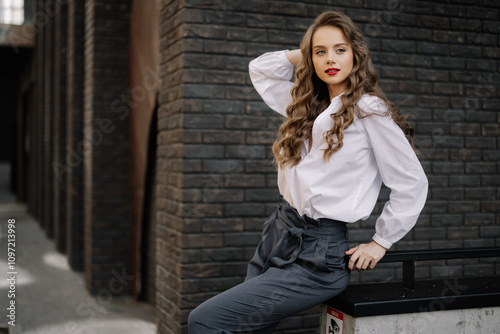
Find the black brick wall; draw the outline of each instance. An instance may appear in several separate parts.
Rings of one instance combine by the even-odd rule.
[[[67,245],[66,252],[70,266],[75,270],[83,270],[83,144],[83,105],[84,63],[83,55],[84,51],[84,31],[85,7],[83,1],[69,0],[68,5],[68,12],[67,71],[67,98],[66,102],[67,120],[67,128],[65,165],[71,169],[65,176],[66,194],[66,241]]]
[[[318,1],[224,1],[214,2],[186,1],[182,7],[175,2],[162,1],[161,40],[163,81],[159,119],[159,162],[157,197],[159,222],[158,247],[158,307],[160,311],[160,333],[187,333],[186,324],[188,311],[204,300],[242,281],[246,263],[259,239],[263,220],[274,208],[277,189],[270,148],[280,120],[261,100],[251,85],[247,73],[249,60],[267,51],[297,48],[302,35],[314,17],[326,9],[340,10],[350,16],[366,36],[384,91],[407,113],[416,117],[411,121],[416,131],[421,160],[430,182],[428,201],[416,228],[392,249],[468,247],[500,245],[499,134],[500,129],[499,90],[499,3],[492,1],[374,1],[370,0]],[[500,273],[500,266],[492,260],[474,260],[460,261],[418,263],[417,274],[419,278],[433,278],[451,275],[492,275]],[[374,222],[390,193],[384,188],[374,213],[366,222],[358,222],[350,227],[351,244],[369,241],[374,232]],[[353,273],[352,282],[386,281],[401,278],[398,264],[386,264],[371,272]],[[293,317],[280,326],[283,333],[316,333],[317,319],[314,310],[311,314]]]
[[[43,168],[42,187],[43,195],[41,199],[43,202],[43,216],[41,222],[48,236],[53,237],[54,230],[53,221],[54,212],[53,211],[53,190],[54,174],[51,166],[53,161],[53,139],[52,135],[53,127],[54,86],[54,16],[46,14],[45,17],[46,23],[43,29],[44,39],[43,43],[44,47],[44,62],[43,66],[44,70],[43,76],[44,84],[43,88],[44,100],[43,113],[42,111],[44,125],[43,134],[43,153],[42,157],[43,161],[42,168]],[[46,0],[44,3],[44,8],[53,8],[54,0]]]
[[[120,102],[122,97],[127,96],[128,80],[128,58],[127,54],[130,1],[117,1],[92,0],[85,3],[84,98],[83,124],[84,128],[84,186],[83,190],[84,202],[84,265],[87,288],[91,293],[96,294],[101,291],[108,291],[114,272],[132,274],[132,232],[129,146],[128,139],[128,118],[122,116],[121,110],[127,110],[126,104]],[[131,294],[132,284],[128,281],[119,290],[110,292],[121,294]]]
[[[53,136],[53,142],[54,158],[51,163],[53,178],[54,201],[53,209],[54,239],[57,249],[61,252],[65,252],[66,248],[66,189],[65,178],[69,170],[66,165],[65,157],[66,155],[66,123],[67,115],[66,111],[67,77],[66,69],[67,61],[67,3],[55,3],[55,29],[54,43],[55,47],[54,58],[54,99],[53,122],[54,127]]]

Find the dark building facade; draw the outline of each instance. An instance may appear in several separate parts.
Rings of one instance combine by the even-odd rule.
[[[38,0],[32,22],[33,47],[28,46],[16,77],[17,92],[2,91],[12,102],[9,110],[17,135],[15,152],[10,159],[22,176],[13,177],[14,188],[60,251],[66,254],[72,269],[84,272],[88,290],[93,294],[134,295],[157,306],[158,333],[187,333],[186,322],[189,311],[206,299],[244,280],[245,266],[259,240],[264,219],[276,206],[277,185],[270,147],[281,121],[261,100],[248,79],[248,61],[267,51],[297,48],[303,34],[315,16],[327,9],[342,11],[352,18],[366,37],[384,92],[411,116],[421,161],[430,181],[428,200],[416,227],[393,250],[500,246],[500,2],[492,0],[413,1],[409,0],[222,1]],[[470,259],[419,263],[415,274],[421,279],[455,276],[500,275],[498,259],[477,260]],[[279,333],[315,333],[318,325],[317,309],[284,320]],[[350,226],[350,243],[369,242],[374,231],[374,222],[389,194],[385,188],[371,218]],[[385,264],[371,272],[353,273],[351,283],[396,280],[401,275],[399,266]],[[120,290],[110,283],[122,276]],[[12,46],[5,42],[1,52],[12,52]]]

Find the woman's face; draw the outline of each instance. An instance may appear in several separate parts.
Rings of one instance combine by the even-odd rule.
[[[312,59],[315,71],[318,77],[327,84],[331,99],[345,91],[347,87],[347,79],[353,67],[353,52],[351,47],[347,42],[342,30],[333,26],[324,26],[317,29],[312,38]]]

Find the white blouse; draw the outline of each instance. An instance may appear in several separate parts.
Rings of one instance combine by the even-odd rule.
[[[426,200],[428,185],[427,179],[420,163],[403,132],[390,116],[383,116],[387,108],[379,98],[365,94],[357,104],[367,114],[379,114],[356,119],[344,132],[343,147],[326,162],[323,157],[324,149],[328,147],[323,135],[334,125],[330,115],[338,111],[341,105],[339,96],[333,98],[328,108],[317,117],[313,125],[311,149],[308,153],[308,141],[302,145],[301,160],[297,165],[278,170],[278,185],[281,195],[301,214],[305,214],[316,219],[324,217],[350,223],[367,219],[372,212],[378,198],[382,182],[391,190],[390,197],[376,223],[376,232],[372,240],[387,248],[405,236],[414,226]],[[284,50],[264,54],[249,63],[250,79],[267,106],[286,117],[286,108],[291,101],[293,66],[287,58]]]

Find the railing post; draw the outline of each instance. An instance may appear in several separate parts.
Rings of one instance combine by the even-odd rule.
[[[410,260],[406,261],[403,261],[403,274],[402,272],[403,278],[403,287],[413,292],[414,291],[415,283],[415,260]]]

